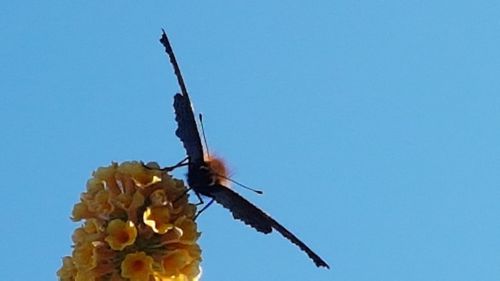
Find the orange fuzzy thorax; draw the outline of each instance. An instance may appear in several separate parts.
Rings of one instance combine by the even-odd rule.
[[[207,159],[205,162],[212,172],[213,172],[216,182],[221,184],[227,187],[229,187],[229,182],[227,179],[229,175],[228,174],[228,169],[227,169],[223,159],[217,157],[211,156],[210,157],[206,157]]]

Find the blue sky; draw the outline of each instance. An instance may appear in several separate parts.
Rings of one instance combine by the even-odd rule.
[[[70,254],[71,234],[76,225],[69,220],[70,212],[92,171],[113,161],[142,160],[168,165],[181,160],[185,152],[174,134],[173,95],[179,89],[159,41],[162,27],[168,30],[196,110],[203,113],[210,149],[227,159],[235,179],[266,191],[262,197],[243,190],[237,190],[294,232],[333,266],[331,270],[317,269],[301,251],[277,234],[263,235],[233,220],[225,209],[213,205],[199,220],[205,280],[468,280],[498,280],[500,273],[500,186],[500,81],[500,1],[468,1],[253,1],[249,3],[234,1],[39,1],[5,1],[0,12],[0,106],[2,195],[1,280],[54,280],[62,256]]]

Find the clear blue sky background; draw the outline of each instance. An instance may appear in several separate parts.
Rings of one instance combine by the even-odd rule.
[[[0,138],[2,189],[1,203],[0,280],[54,280],[62,256],[70,254],[71,234],[76,225],[69,220],[70,212],[92,171],[113,161],[154,160],[166,166],[183,158],[184,151],[176,136],[171,99],[178,88],[170,66],[158,41],[162,27],[168,30],[197,110],[203,113],[211,150],[227,158],[235,179],[265,190],[264,197],[238,190],[293,231],[331,264],[332,270],[317,269],[305,255],[278,234],[262,235],[232,219],[227,211],[215,205],[199,219],[204,253],[204,280],[359,280],[499,280],[500,276],[500,81],[500,1],[274,1],[74,1],[4,1],[0,10]]]

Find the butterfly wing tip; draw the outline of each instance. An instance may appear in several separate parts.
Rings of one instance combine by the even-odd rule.
[[[320,259],[313,259],[314,262],[317,267],[320,268],[322,267],[326,269],[330,269],[330,267],[324,260]]]

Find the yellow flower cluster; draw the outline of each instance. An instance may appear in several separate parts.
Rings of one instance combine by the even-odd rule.
[[[81,196],[81,201],[74,206],[72,217],[74,221],[84,221],[82,225],[73,232],[74,249],[72,256],[64,257],[62,268],[58,271],[59,281],[117,281],[121,280],[142,281],[185,281],[198,280],[200,275],[201,250],[196,242],[199,236],[196,225],[193,220],[196,210],[195,206],[188,203],[187,196],[182,195],[187,191],[182,181],[174,179],[168,174],[157,169],[147,169],[139,162],[127,162],[120,164],[114,163],[108,167],[99,168],[87,183],[87,190]],[[159,167],[154,163],[148,166]]]

